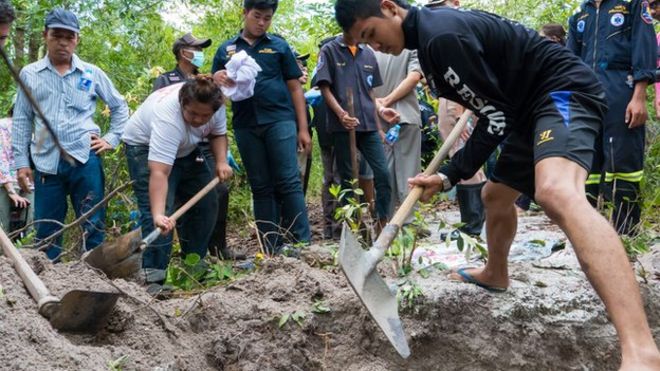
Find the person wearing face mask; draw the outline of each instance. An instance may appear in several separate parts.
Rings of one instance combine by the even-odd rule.
[[[197,39],[191,33],[187,33],[174,42],[172,50],[177,62],[177,64],[175,68],[160,75],[154,82],[152,92],[172,84],[183,82],[192,78],[199,73],[199,69],[203,66],[205,60],[203,50],[212,44],[212,39]]]

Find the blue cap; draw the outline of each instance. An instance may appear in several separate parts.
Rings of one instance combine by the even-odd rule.
[[[75,14],[70,11],[66,10],[62,8],[55,8],[47,14],[45,22],[45,27],[49,29],[55,28],[64,29],[72,31],[76,33],[80,33],[80,28],[78,20]]]

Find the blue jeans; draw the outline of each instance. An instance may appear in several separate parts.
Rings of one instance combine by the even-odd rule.
[[[376,196],[376,211],[379,219],[388,219],[390,215],[391,193],[391,186],[389,180],[389,174],[382,143],[378,132],[375,131],[371,132],[356,132],[356,140],[357,148],[362,156],[366,161],[373,171]],[[336,164],[340,177],[344,183],[342,187],[350,189],[352,177],[352,167],[350,155],[350,145],[348,132],[333,132]]]
[[[67,197],[69,195],[76,217],[79,217],[101,201],[104,196],[104,174],[101,160],[94,152],[90,152],[88,161],[83,164],[77,161],[72,165],[66,161],[60,160],[56,175],[45,174],[35,170],[34,177],[35,182],[34,215],[35,220],[55,220],[63,223],[67,213]],[[85,246],[88,251],[101,244],[104,240],[105,214],[105,208],[101,207],[98,211],[91,215],[82,225],[85,233]],[[51,222],[41,222],[37,224],[36,241],[42,240],[59,231],[62,226]],[[61,247],[62,237],[60,236],[50,245],[46,251],[47,256],[54,261],[58,261],[62,251]]]
[[[212,190],[186,213],[186,218],[177,221],[177,230],[183,254],[195,253],[202,257],[206,255],[208,242],[216,222],[218,206],[218,198],[215,190]],[[196,150],[188,156],[176,159],[172,167],[168,180],[168,191],[166,205],[166,214],[171,215],[174,211],[174,202],[175,198],[185,202],[189,199],[214,178],[215,172],[208,161]],[[125,145],[130,177],[134,181],[133,190],[138,202],[142,235],[145,237],[155,229],[153,223],[149,198],[149,178],[148,157],[149,147],[144,145],[135,146]],[[143,257],[143,268],[147,269],[147,282],[153,282],[162,281],[165,277],[165,271],[169,262],[172,244],[172,234],[158,237],[145,251]]]
[[[282,244],[280,236],[288,233],[294,242],[308,243],[311,239],[310,227],[297,162],[297,134],[296,123],[292,121],[284,121],[266,125],[233,129],[240,154],[247,173],[253,195],[254,213],[261,240],[265,248],[272,252]]]

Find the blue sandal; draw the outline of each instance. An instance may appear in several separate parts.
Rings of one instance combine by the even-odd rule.
[[[486,290],[490,292],[497,293],[503,293],[507,291],[507,288],[489,286],[478,281],[470,274],[465,271],[471,268],[461,268],[455,272],[462,278],[463,282],[473,284]]]

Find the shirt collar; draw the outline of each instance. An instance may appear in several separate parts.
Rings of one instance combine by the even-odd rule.
[[[234,37],[229,40],[231,44],[234,44],[240,39],[248,43],[242,38],[242,34],[243,30],[242,28]],[[272,37],[269,33],[265,33],[264,36],[263,36],[256,40],[255,45],[261,42],[264,38],[270,41],[272,41]]]
[[[344,48],[348,48],[348,46],[345,42],[343,36],[344,35],[340,35],[335,39],[340,46]],[[360,49],[364,49],[364,44],[360,43],[356,46]]]
[[[419,48],[418,30],[417,31],[418,25],[419,10],[415,7],[411,7],[402,23],[402,27],[404,34],[405,48],[410,50],[414,50]]]
[[[46,56],[37,62],[36,63],[37,70],[40,71],[46,69],[55,70],[55,69],[50,60],[48,54]],[[74,53],[72,57],[72,60],[70,72],[74,71],[77,69],[82,71],[84,70],[84,66],[81,59]]]

